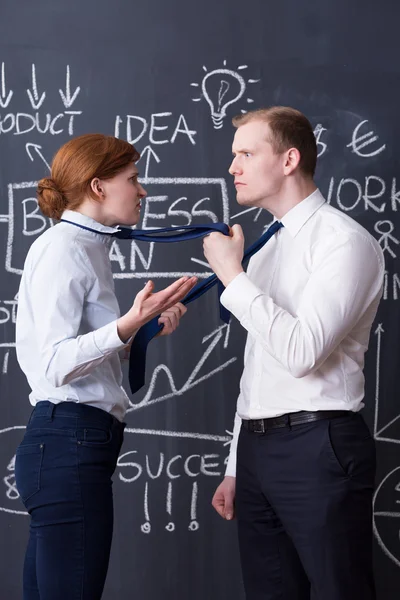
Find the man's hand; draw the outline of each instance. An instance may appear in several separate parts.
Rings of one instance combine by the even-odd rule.
[[[169,309],[161,313],[158,323],[163,325],[163,329],[161,331],[157,336],[163,336],[170,335],[179,326],[181,317],[187,312],[187,308],[181,303],[179,302],[173,306]]]
[[[226,476],[216,490],[212,500],[212,505],[221,517],[227,520],[231,520],[235,517],[234,503],[236,482],[236,478],[231,476]]]
[[[220,233],[214,232],[205,237],[203,241],[203,248],[204,254],[213,271],[226,287],[239,273],[243,272],[242,262],[244,251],[244,238],[242,229],[240,225],[236,224],[231,229],[231,236],[226,236]]]

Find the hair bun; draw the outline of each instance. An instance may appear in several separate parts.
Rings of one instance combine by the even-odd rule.
[[[37,187],[38,204],[42,213],[46,216],[59,220],[67,205],[67,201],[62,192],[53,179],[49,177],[45,177],[40,180]]]
[[[40,180],[38,184],[38,188],[39,194],[42,190],[47,189],[53,191],[58,191],[57,185],[56,184],[54,180],[50,177],[45,177]]]

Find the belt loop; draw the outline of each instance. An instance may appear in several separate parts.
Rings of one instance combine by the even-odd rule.
[[[55,405],[53,402],[49,402],[49,407],[47,413],[47,417],[51,422],[53,419],[53,415],[55,407]]]
[[[289,412],[288,414],[285,415],[286,427],[288,427],[290,430],[292,427],[291,420],[291,416]]]

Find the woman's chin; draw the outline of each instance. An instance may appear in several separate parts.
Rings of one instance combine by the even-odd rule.
[[[135,215],[129,219],[127,219],[122,223],[119,224],[129,227],[132,227],[138,224],[138,223],[140,219],[140,215]]]

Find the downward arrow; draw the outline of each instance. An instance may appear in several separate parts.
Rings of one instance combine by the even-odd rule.
[[[50,171],[51,169],[50,165],[48,163],[41,152],[42,148],[40,145],[32,143],[27,143],[25,147],[28,155],[31,161],[34,161],[34,157],[31,152],[31,149],[36,152],[36,153],[41,159]]]
[[[27,92],[29,98],[32,106],[34,110],[38,110],[42,104],[46,96],[46,94],[44,91],[40,97],[39,96],[37,88],[36,73],[35,66],[36,65],[32,64],[32,91],[28,89]]]
[[[65,108],[67,108],[71,107],[76,98],[80,91],[80,87],[77,87],[75,91],[71,97],[70,80],[70,69],[69,65],[67,65],[66,76],[66,90],[64,95],[63,89],[62,91],[60,88],[59,92]]]
[[[141,161],[146,155],[146,162],[145,173],[144,177],[148,179],[149,173],[149,169],[151,158],[152,157],[157,161],[155,162],[160,163],[160,159],[150,145],[145,147],[141,154]]]
[[[5,72],[5,65],[3,61],[1,69],[1,86],[0,105],[2,108],[6,108],[10,102],[13,95],[13,91],[9,91],[8,96],[6,91]]]

